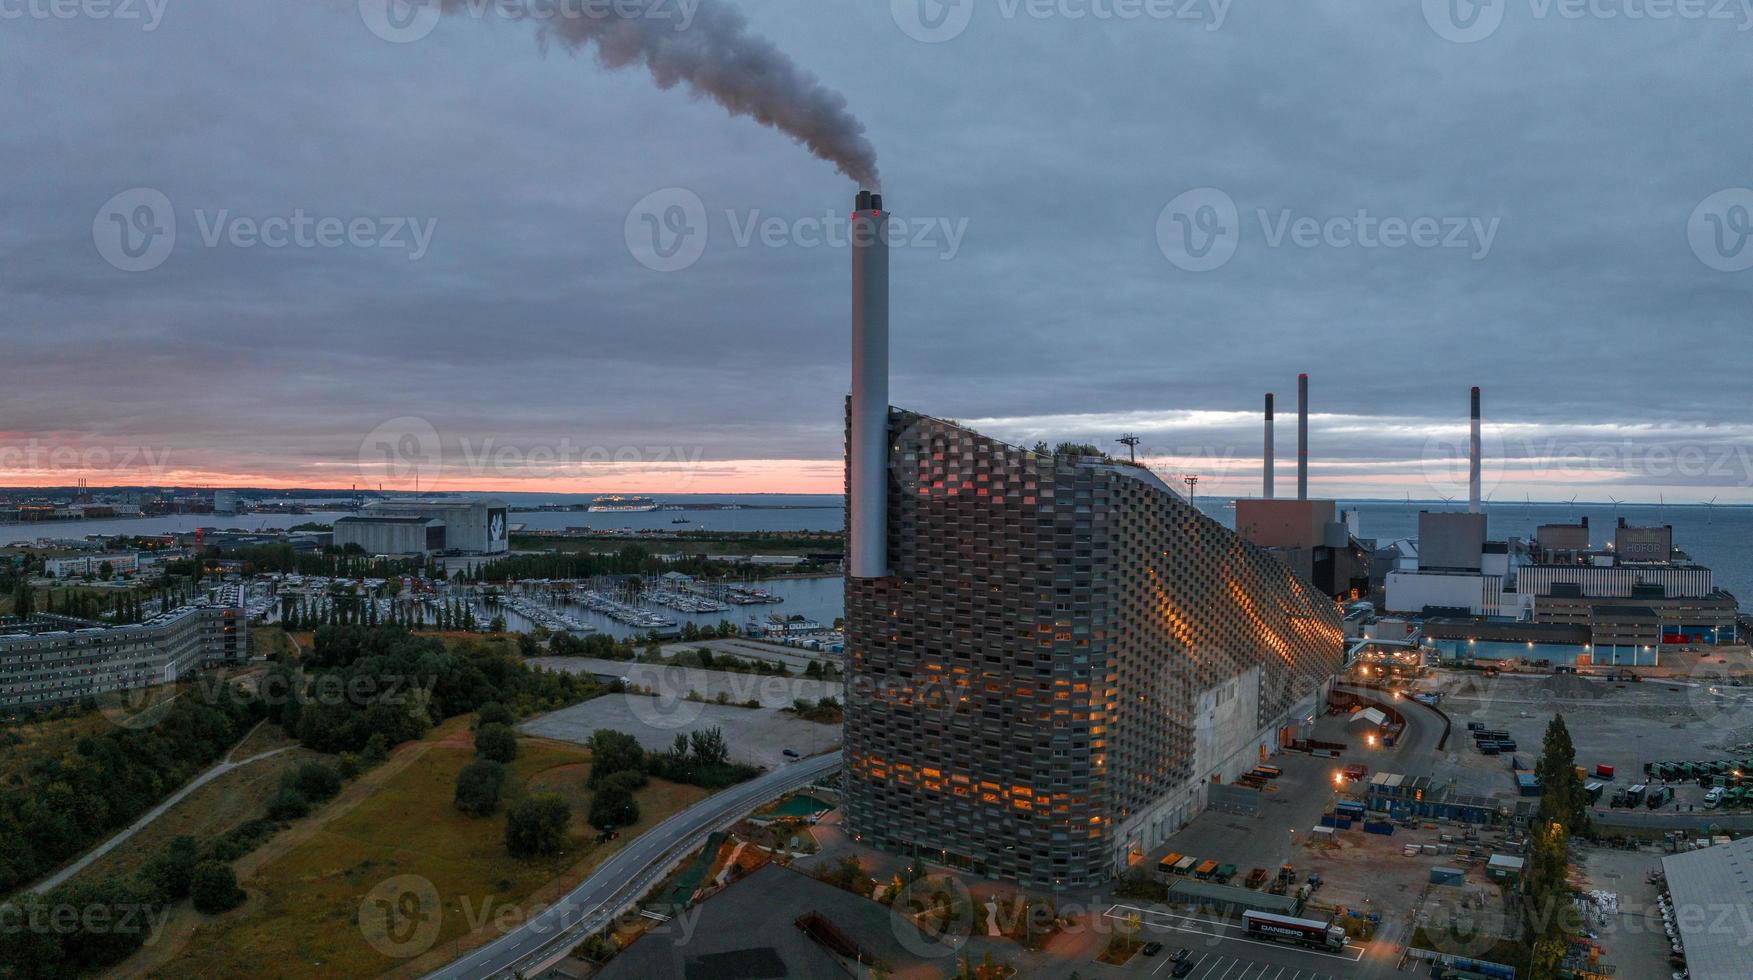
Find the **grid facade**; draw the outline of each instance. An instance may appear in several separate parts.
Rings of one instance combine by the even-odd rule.
[[[1254,705],[1229,705],[1251,729],[1266,728],[1337,670],[1342,650],[1338,608],[1267,554],[1198,512],[1146,470],[1089,458],[1039,455],[940,420],[890,411],[889,578],[847,580],[846,820],[851,831],[885,850],[913,853],[1033,886],[1066,889],[1097,884],[1113,876],[1117,835],[1133,816],[1206,774],[1198,769],[1199,715],[1247,674]]]
[[[172,682],[210,664],[243,662],[248,656],[247,628],[242,608],[232,606],[204,605],[178,608],[141,624],[111,627],[82,625],[85,621],[46,616],[39,618],[48,625],[73,627],[0,636],[0,714],[40,710],[100,695]]]

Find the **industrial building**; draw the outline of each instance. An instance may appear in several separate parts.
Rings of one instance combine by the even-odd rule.
[[[1275,455],[1273,394],[1265,395],[1263,482],[1261,498],[1236,500],[1235,530],[1248,542],[1267,550],[1304,579],[1334,599],[1358,599],[1369,593],[1371,569],[1370,552],[1358,542],[1359,524],[1356,510],[1340,511],[1335,501],[1307,497],[1309,460],[1308,431],[1309,378],[1305,373],[1298,376],[1298,409],[1297,496],[1293,499],[1277,499],[1274,483]]]
[[[430,554],[446,550],[446,524],[442,520],[418,517],[366,516],[349,515],[335,519],[333,539],[338,546],[356,545],[371,555],[403,555]]]
[[[848,574],[846,582],[845,824],[850,832],[877,846],[1052,890],[1088,887],[1107,880],[1202,811],[1213,779],[1228,781],[1309,728],[1342,658],[1337,605],[1266,552],[1203,515],[1147,469],[1101,457],[1039,454],[952,424],[887,405],[887,268],[880,199],[861,193],[854,223],[854,380],[848,415]]]
[[[1744,917],[1753,903],[1753,836],[1744,839],[1662,857],[1662,870],[1675,912],[1673,917],[1684,953],[1686,972],[1692,980],[1745,980],[1753,975],[1753,944],[1748,944]]]
[[[119,691],[174,682],[211,664],[242,662],[247,656],[247,627],[243,610],[239,606],[202,603],[174,609],[137,625],[113,626],[55,615],[39,615],[22,624],[9,625],[0,637],[0,714],[8,715],[38,710]]]
[[[507,503],[496,498],[448,497],[377,500],[365,506],[363,513],[335,520],[333,543],[339,548],[353,543],[371,554],[400,555],[448,553],[471,555],[500,554],[507,550]]]

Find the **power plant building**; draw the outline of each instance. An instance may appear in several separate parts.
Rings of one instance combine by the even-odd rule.
[[[892,852],[917,854],[1036,887],[1063,889],[1094,886],[1126,868],[1129,858],[1164,841],[1204,808],[1214,777],[1228,783],[1286,741],[1305,735],[1342,657],[1338,606],[1272,556],[1202,514],[1146,469],[1099,458],[1038,455],[943,421],[896,410],[889,415],[888,576],[847,579],[846,820],[852,832]]]

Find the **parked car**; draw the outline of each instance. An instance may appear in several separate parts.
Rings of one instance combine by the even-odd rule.
[[[1143,955],[1148,956],[1154,956],[1161,952],[1164,947],[1161,942],[1152,941],[1145,944],[1142,948]]]
[[[1181,962],[1187,960],[1191,957],[1191,949],[1183,947],[1176,950],[1170,958],[1172,962]]]
[[[1189,959],[1176,963],[1171,971],[1171,976],[1177,978],[1185,977],[1192,972],[1195,966],[1195,962]]]

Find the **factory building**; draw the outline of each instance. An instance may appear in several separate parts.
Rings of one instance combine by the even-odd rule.
[[[476,555],[504,553],[507,549],[507,505],[503,500],[492,498],[443,498],[384,499],[367,505],[361,514],[336,519],[334,545],[341,547],[355,543],[371,554],[430,554],[442,552]]]
[[[112,627],[88,621],[41,614],[24,624],[5,627],[9,632],[0,635],[0,716],[24,713],[119,691],[174,682],[212,664],[241,662],[247,658],[247,627],[243,610],[235,605],[200,604],[178,608],[140,624]]]
[[[853,386],[848,402],[845,759],[845,823],[849,832],[876,846],[1053,891],[1089,887],[1108,880],[1203,809],[1214,779],[1228,782],[1284,742],[1305,735],[1342,660],[1337,604],[1270,555],[1203,515],[1147,469],[1098,457],[1038,454],[941,420],[888,407],[888,281],[881,198],[861,191],[853,217]]]

